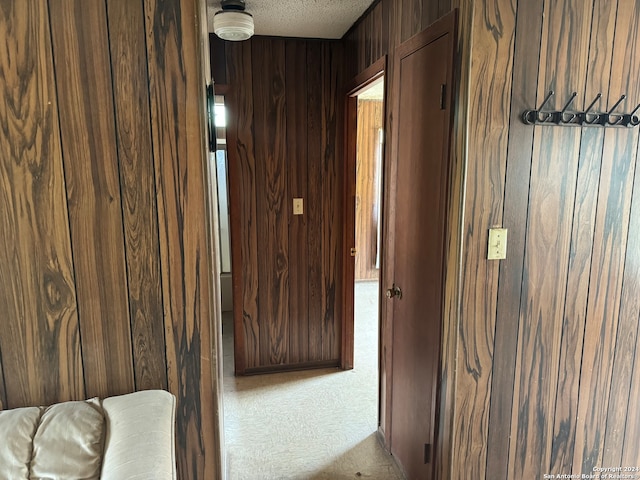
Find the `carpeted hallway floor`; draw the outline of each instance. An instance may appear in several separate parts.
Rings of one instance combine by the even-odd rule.
[[[233,342],[230,315],[225,315],[223,332],[224,354],[224,420],[227,472],[227,480],[329,480],[358,479],[399,480],[403,478],[393,461],[380,445],[376,436],[378,408],[378,381],[377,282],[360,282],[356,284],[355,367],[352,371],[329,369],[281,373],[237,378],[233,376]]]

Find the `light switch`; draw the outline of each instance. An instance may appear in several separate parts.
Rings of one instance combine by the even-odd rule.
[[[507,243],[507,229],[501,228],[489,228],[488,254],[487,258],[490,260],[497,260],[506,259]]]
[[[302,215],[303,213],[303,199],[301,198],[294,198],[293,201],[293,214],[296,215]]]

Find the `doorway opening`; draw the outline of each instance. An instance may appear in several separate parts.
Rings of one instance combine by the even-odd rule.
[[[355,139],[355,217],[354,231],[355,245],[354,272],[352,286],[353,290],[354,352],[353,367],[358,368],[362,365],[375,365],[376,376],[369,387],[375,392],[377,407],[377,421],[379,426],[380,404],[380,389],[379,385],[380,373],[379,347],[380,343],[380,282],[382,223],[382,180],[384,145],[384,130],[385,112],[384,97],[385,85],[384,76],[380,76],[374,81],[355,93],[356,106]]]
[[[354,292],[354,366],[368,361],[364,355],[373,355],[378,366],[380,321],[379,295],[380,289],[380,269],[382,178],[384,139],[384,79],[382,75],[372,83],[355,93],[356,107],[355,178],[355,226],[354,231],[355,249],[353,286]]]
[[[211,152],[210,156],[211,166],[211,171],[215,173],[215,180],[210,183],[216,191],[212,193],[217,198],[218,232],[220,259],[220,286],[222,321],[222,330],[223,334],[233,329],[233,314],[232,275],[229,200],[229,192],[227,142],[227,130],[225,96],[217,93],[214,98],[214,119],[216,138],[215,152]],[[233,355],[232,350],[230,354],[226,348],[223,353]]]
[[[375,377],[372,384],[376,397],[378,431],[380,432],[382,406],[385,400],[381,395],[383,374],[381,367],[380,347],[382,338],[381,303],[380,296],[384,254],[382,247],[383,176],[385,152],[384,129],[386,116],[385,109],[385,76],[386,58],[382,58],[352,80],[346,99],[345,199],[345,243],[350,249],[349,260],[345,261],[344,275],[343,350],[342,367],[358,369],[359,365],[375,363]]]

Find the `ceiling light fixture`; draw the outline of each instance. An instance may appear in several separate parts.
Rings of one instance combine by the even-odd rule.
[[[245,11],[245,0],[221,0],[221,10],[214,15],[213,22],[215,34],[222,39],[232,41],[240,41],[249,39],[254,33],[254,24],[252,15]]]

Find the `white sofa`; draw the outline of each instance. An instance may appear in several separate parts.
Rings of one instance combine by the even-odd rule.
[[[166,391],[158,390],[148,390],[125,395],[84,401],[59,403],[48,407],[29,407],[0,411],[0,480],[40,479],[44,480],[99,479],[175,480],[176,473],[174,433],[175,415],[175,397]]]

